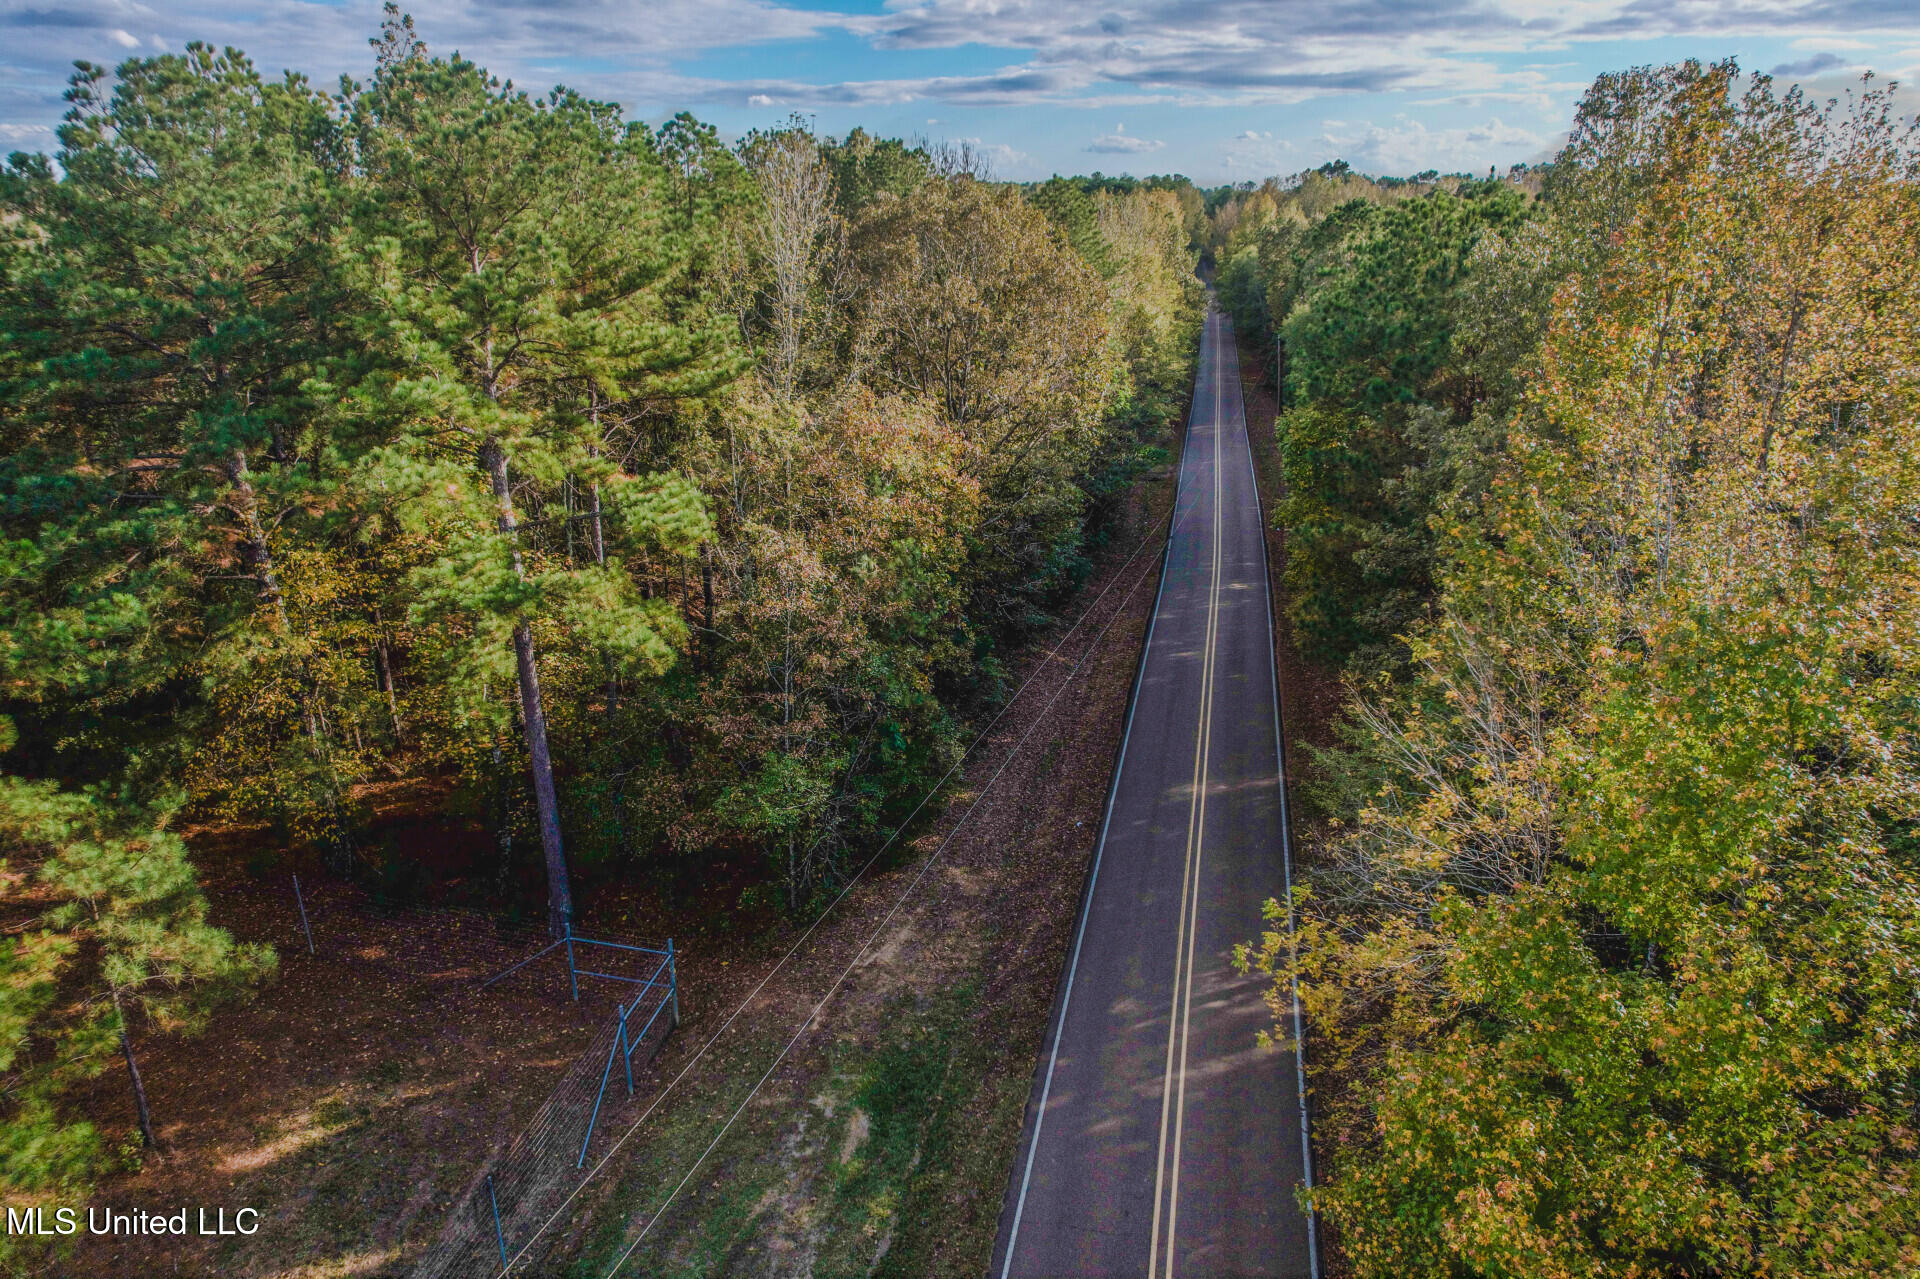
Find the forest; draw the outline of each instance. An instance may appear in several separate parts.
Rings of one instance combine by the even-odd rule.
[[[1920,1270],[1920,1218],[1913,1187],[1920,1081],[1915,965],[1920,954],[1920,700],[1916,334],[1920,334],[1920,148],[1891,91],[1866,82],[1844,101],[1819,103],[1727,64],[1688,63],[1603,76],[1584,97],[1569,142],[1550,165],[1483,179],[1376,183],[1332,165],[1291,182],[1210,197],[1222,296],[1278,381],[1288,611],[1299,645],[1345,677],[1338,734],[1310,754],[1312,828],[1293,904],[1270,903],[1271,930],[1241,960],[1276,975],[1275,1014],[1305,1000],[1323,1181],[1312,1197],[1351,1272],[1365,1276],[1894,1275]]]
[[[114,1157],[115,1140],[66,1103],[76,1082],[136,1064],[140,1037],[191,1032],[274,975],[276,952],[210,924],[187,830],[235,823],[264,832],[262,862],[300,852],[391,900],[467,901],[564,928],[594,884],[689,875],[725,862],[746,906],[805,917],[956,758],[964,725],[1007,694],[1003,656],[1071,597],[1105,538],[1114,495],[1165,453],[1189,389],[1202,301],[1192,243],[1203,199],[1186,181],[995,183],[970,152],[866,136],[818,137],[802,119],[730,144],[689,114],[652,129],[564,89],[538,97],[428,48],[391,5],[370,79],[327,92],[209,47],[74,74],[56,156],[14,154],[0,182],[0,511],[4,556],[0,1054],[6,1085],[0,1178],[10,1200],[84,1185]],[[373,795],[483,830],[488,851],[465,864],[433,865],[371,832]]]
[[[942,781],[1014,689],[1016,655],[1078,606],[1130,490],[1178,450],[1210,284],[1276,401],[1274,503],[1287,643],[1341,691],[1330,723],[1289,725],[1301,869],[1237,961],[1271,979],[1272,1043],[1288,1044],[1300,991],[1328,1274],[1388,1278],[1920,1274],[1920,280],[1920,150],[1904,100],[1872,81],[1829,103],[1724,63],[1637,68],[1597,79],[1554,158],[1500,173],[1368,177],[1337,161],[1288,177],[1203,190],[1183,177],[998,180],[975,150],[787,123],[731,140],[687,112],[653,127],[563,88],[537,95],[427,46],[391,4],[366,78],[325,89],[211,47],[76,70],[54,154],[14,153],[0,177],[0,1182],[10,1205],[81,1192],[155,1142],[138,1079],[140,1044],[195,1035],[275,984],[280,955],[215,923],[201,881],[204,832],[247,830],[260,874],[313,864],[385,902],[477,907],[561,936],[601,892],[709,877],[756,919],[812,920]],[[438,861],[395,839],[378,814],[398,810],[477,836]],[[113,1130],[75,1099],[110,1071],[141,1096],[137,1130]]]

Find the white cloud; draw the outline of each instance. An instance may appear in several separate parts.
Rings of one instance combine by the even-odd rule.
[[[1328,131],[1317,140],[1329,155],[1345,159],[1357,170],[1380,175],[1406,175],[1431,168],[1447,172],[1480,173],[1517,155],[1542,156],[1553,148],[1557,139],[1522,127],[1507,124],[1497,117],[1478,125],[1432,130],[1419,120],[1402,115],[1386,126],[1373,125],[1342,132]]]
[[[548,3],[473,3],[469,0],[404,0],[422,38],[437,54],[458,51],[530,89],[542,90],[559,79],[596,96],[652,105],[716,101],[736,102],[756,91],[779,97],[775,89],[717,81],[692,81],[672,73],[672,62],[708,50],[814,38],[838,31],[865,34],[876,29],[874,16],[799,8],[782,0],[649,0],[642,10],[627,0],[552,0]],[[0,0],[0,38],[7,40],[8,64],[0,78],[0,118],[57,121],[65,109],[61,96],[75,59],[111,64],[122,56],[180,47],[193,40],[243,49],[268,78],[294,67],[325,88],[344,72],[365,80],[373,68],[367,39],[379,30],[381,0],[255,0],[242,6],[227,0],[57,0]]]
[[[1163,141],[1142,138],[1125,134],[1125,124],[1117,124],[1114,133],[1097,137],[1084,148],[1090,152],[1106,154],[1123,154],[1134,155],[1151,153],[1161,149],[1166,145]]]
[[[1593,0],[1552,6],[1528,0],[1369,0],[1365,3],[1280,4],[1267,0],[1032,0],[894,0],[871,34],[881,48],[937,49],[980,45],[1029,51],[1028,70],[1048,72],[1073,85],[1127,85],[1169,102],[1214,105],[1284,104],[1351,91],[1418,90],[1480,95],[1538,88],[1553,63],[1509,71],[1489,60],[1489,55],[1566,49],[1576,44],[1690,37],[1754,39],[1839,38],[1920,30],[1920,13],[1890,0],[1831,0],[1814,6],[1786,0]]]
[[[1295,144],[1289,140],[1277,137],[1274,131],[1248,129],[1222,143],[1219,152],[1220,162],[1226,173],[1238,176],[1265,176],[1275,174],[1297,166]]]
[[[0,122],[0,138],[10,142],[21,142],[25,141],[40,142],[52,139],[53,130],[49,126],[34,124],[10,123]]]
[[[1498,106],[1508,119],[1539,117],[1557,127],[1581,85],[1564,83],[1563,60],[1511,65],[1508,54],[1561,59],[1577,46],[1608,47],[1658,39],[1692,39],[1728,49],[1776,40],[1804,56],[1856,54],[1887,72],[1908,65],[1886,53],[1920,41],[1920,9],[1907,0],[1582,0],[1546,6],[1535,0],[1205,0],[891,0],[877,13],[801,7],[797,0],[587,0],[406,0],[424,40],[437,52],[458,51],[532,89],[559,80],[642,111],[707,103],[774,105],[809,111],[925,102],[967,107],[1262,107],[1397,91],[1458,110]],[[177,48],[191,38],[243,48],[269,76],[292,65],[323,86],[343,71],[364,78],[371,69],[366,40],[380,25],[379,0],[167,0],[0,0],[13,75],[0,84],[0,118],[54,122],[64,109],[59,96],[73,58],[108,61],[134,46],[130,26],[153,31],[140,48]],[[816,40],[839,32],[881,51],[1000,48],[1006,65],[959,75],[858,76],[835,81],[686,75],[678,66],[707,50]],[[1135,154],[1150,144],[1118,130],[1103,140]]]
[[[993,174],[1004,177],[1016,176],[1013,171],[1031,165],[1033,161],[1032,156],[1005,143],[988,143],[977,137],[968,137],[957,140],[972,148],[975,153],[987,157]]]

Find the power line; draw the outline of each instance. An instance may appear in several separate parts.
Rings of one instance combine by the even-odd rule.
[[[668,1209],[761,1089],[820,1015],[822,1010],[864,956],[969,820],[982,801],[1071,684],[1088,657],[1096,651],[1147,574],[1142,573],[1123,597],[1119,608],[1085,650],[1054,693],[990,777],[961,818],[929,857],[824,995],[819,1000],[777,1056],[652,1217],[609,1269],[607,1276],[611,1278]]]
[[[872,854],[828,905],[753,988],[740,1002],[714,1032],[686,1062],[676,1074],[652,1100],[641,1114],[602,1156],[552,1213],[540,1224],[500,1270],[498,1274],[504,1276],[525,1257],[534,1244],[562,1215],[589,1183],[593,1181],[603,1168],[666,1099],[679,1085],[702,1059],[718,1040],[734,1023],[746,1009],[760,994],[773,977],[777,975],[812,936],[826,919],[839,905],[900,836],[913,822],[930,802],[953,777],[996,727],[999,723],[1018,703],[1027,690],[1040,675],[1051,666],[1068,640],[1097,609],[1123,577],[1136,559],[1156,538],[1160,536],[1162,525],[1178,517],[1180,512],[1171,513],[1166,521],[1156,521],[1153,527],[1140,541],[1098,595],[1068,628],[1041,662],[1037,663],[1033,672],[1026,678],[1008,701],[987,725],[981,730],[949,769],[921,799],[907,817],[894,830],[883,844]],[[1078,671],[1088,655],[1097,647],[1119,616],[1119,611],[1116,611],[1114,618],[1110,620],[1086,651],[1074,665],[1063,682],[1060,689],[1041,711],[1002,764],[982,790],[980,797],[984,797],[986,789],[990,787],[1025,742],[1037,725],[1045,719],[1047,713],[1058,699],[1059,695],[1070,685],[1074,676]],[[926,870],[945,848],[947,844],[963,825],[979,801],[978,796],[967,813],[930,857],[907,890],[885,918],[890,919],[900,904],[919,882]],[[797,1033],[775,1062],[774,1067],[769,1069],[768,1075],[762,1077],[761,1083],[772,1074],[772,1069],[777,1067],[797,1040],[818,1013],[818,1005],[810,1014]],[[1135,579],[1134,585],[1127,591],[1122,603],[1123,611],[1125,599],[1130,599],[1140,580],[1145,578]],[[703,1154],[694,1166],[696,1170],[713,1147],[709,1146],[708,1151]],[[834,983],[835,990],[847,975],[843,973],[841,978]],[[749,1093],[749,1099],[758,1091],[760,1084],[756,1083],[753,1093]],[[724,1136],[726,1128],[722,1128],[720,1136]],[[730,1127],[733,1120],[730,1118],[726,1127]],[[620,1261],[624,1261],[627,1254],[623,1253]],[[650,1221],[648,1226],[649,1230],[654,1222]],[[658,1213],[652,1221],[658,1221]],[[860,953],[866,952],[864,945]],[[716,1145],[720,1137],[716,1137],[715,1141]],[[683,1179],[681,1187],[686,1183]],[[680,1187],[676,1187],[675,1195]],[[829,997],[833,991],[829,990]],[[620,1263],[616,1262],[616,1268]]]

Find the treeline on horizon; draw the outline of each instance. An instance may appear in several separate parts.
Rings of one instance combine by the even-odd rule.
[[[1585,97],[1566,148],[1544,168],[1417,189],[1328,170],[1234,194],[1212,209],[1220,294],[1277,379],[1290,621],[1301,647],[1348,678],[1338,745],[1309,759],[1312,832],[1294,905],[1271,904],[1271,931],[1242,958],[1274,976],[1275,1035],[1290,1036],[1293,982],[1305,1004],[1321,1184],[1312,1197],[1336,1244],[1337,1267],[1368,1278],[1920,1274],[1920,647],[1920,154],[1905,107],[1870,80],[1843,102],[1820,104],[1733,67],[1692,63],[1602,76]]]
[[[1009,693],[1005,653],[1052,618],[1117,529],[1132,479],[1166,459],[1189,391],[1202,311],[1189,198],[1172,189],[1025,188],[988,181],[967,154],[868,136],[818,137],[799,120],[729,144],[685,113],[652,130],[563,88],[535,98],[458,58],[434,57],[391,5],[370,79],[327,94],[208,47],[75,74],[57,156],[14,155],[0,179],[0,611],[0,846],[1,1185],[15,1197],[83,1185],[113,1154],[66,1090],[133,1055],[128,1033],[191,1028],[274,969],[274,953],[209,925],[186,827],[243,829],[262,869],[284,853],[314,856],[398,902],[457,872],[467,899],[565,922],[574,880],[688,882],[721,862],[755,905],[806,914],[959,757],[965,723]],[[374,823],[374,793],[486,833],[475,863],[427,868]]]

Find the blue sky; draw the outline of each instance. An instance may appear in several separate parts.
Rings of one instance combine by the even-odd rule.
[[[1184,173],[1204,184],[1290,173],[1340,157],[1366,172],[1475,171],[1548,157],[1563,137],[1581,92],[1598,72],[1640,64],[1728,56],[1824,97],[1844,93],[1864,69],[1908,85],[1920,71],[1920,0],[1577,0],[1559,5],[1510,0],[664,0],[553,0],[541,5],[484,0],[421,0],[408,6],[431,50],[461,52],[529,89],[567,83],[652,122],[687,108],[733,135],[801,111],[833,135],[858,125],[882,134],[974,143],[1004,179],[1042,178],[1053,172]],[[51,149],[70,62],[152,55],[197,39],[244,49],[266,71],[295,68],[323,85],[370,68],[367,38],[379,28],[379,0],[256,0],[248,4],[122,0],[0,0],[0,149]]]

